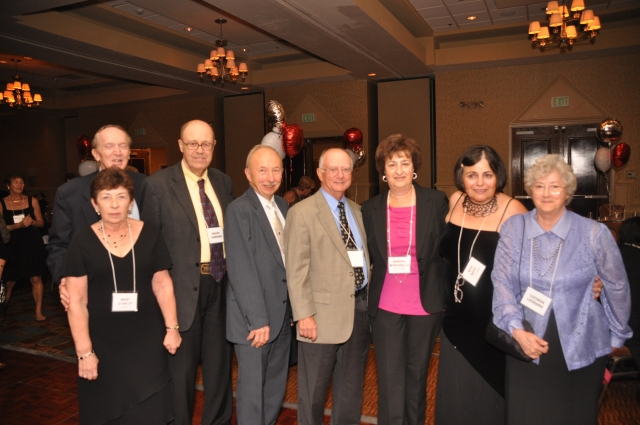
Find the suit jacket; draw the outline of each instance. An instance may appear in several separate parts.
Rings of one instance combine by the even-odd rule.
[[[201,252],[200,235],[194,206],[191,199],[182,167],[181,162],[157,172],[145,180],[143,187],[142,220],[159,226],[169,249],[173,265],[170,274],[173,280],[180,330],[185,331],[190,328],[194,318],[199,291]],[[208,175],[223,212],[233,199],[231,180],[227,175],[214,168],[208,168]]]
[[[351,335],[354,321],[355,299],[355,276],[342,237],[328,204],[321,191],[298,203],[289,210],[285,231],[286,262],[287,266],[286,275],[294,321],[314,315],[318,333],[315,343],[332,344],[344,343]],[[362,238],[367,267],[371,266],[367,250],[367,237],[364,231],[360,206],[351,200],[347,200]],[[298,340],[311,343],[309,339],[301,338],[298,331]]]
[[[66,252],[73,236],[78,230],[89,226],[95,223],[100,219],[90,201],[91,197],[90,190],[91,183],[98,173],[97,171],[88,175],[70,180],[58,188],[56,192],[53,209],[53,219],[49,234],[49,242],[47,246],[48,254],[47,263],[55,282],[59,283],[62,277],[59,271]],[[143,183],[146,178],[145,174],[128,172],[134,182],[134,196],[139,210],[141,211],[142,196],[141,192]]]
[[[270,342],[277,338],[286,315],[288,319],[286,275],[285,268],[279,246],[267,215],[254,189],[250,187],[243,195],[229,204],[225,214],[225,239],[227,267],[230,287],[227,293],[227,340],[237,344],[252,344],[246,339],[250,331],[270,325]],[[274,196],[274,200],[282,215],[286,217],[288,208],[286,200],[278,196]]]
[[[414,183],[416,194],[416,243],[420,280],[420,296],[423,308],[430,313],[437,313],[443,311],[445,302],[446,276],[446,264],[439,253],[439,247],[446,228],[445,219],[448,209],[448,203],[446,195],[441,191],[424,188]],[[363,203],[362,210],[368,241],[369,251],[373,264],[372,276],[370,280],[369,299],[368,307],[370,316],[374,317],[377,312],[387,267],[388,254],[386,229],[387,225],[387,190]]]

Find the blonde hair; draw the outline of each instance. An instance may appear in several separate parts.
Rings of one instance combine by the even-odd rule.
[[[577,188],[577,179],[573,171],[571,166],[566,163],[560,155],[556,154],[548,154],[536,160],[534,164],[525,172],[524,183],[525,189],[530,196],[531,194],[531,189],[536,181],[547,176],[555,171],[559,173],[566,187],[568,198],[564,205],[569,205],[572,197],[575,193]]]

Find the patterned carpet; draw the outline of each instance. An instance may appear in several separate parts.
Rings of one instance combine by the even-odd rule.
[[[18,283],[2,324],[2,332],[0,336],[0,347],[37,354],[75,363],[75,353],[66,315],[59,302],[57,292],[46,287],[42,313],[48,318],[43,322],[36,322],[34,316],[34,306],[29,281]],[[640,425],[640,404],[635,397],[640,391],[640,379],[612,381],[601,407],[598,421],[599,425]],[[375,353],[372,347],[369,354],[364,386],[363,421],[374,423],[377,412],[377,376],[375,364]],[[433,424],[435,408],[435,391],[437,383],[437,370],[438,358],[436,354],[431,360],[427,385],[427,417],[426,424]],[[290,369],[285,400],[285,407],[294,407],[297,400],[297,366]],[[234,358],[234,389],[237,376],[237,366]],[[332,397],[328,397],[326,408],[331,408]],[[437,344],[434,355],[440,351]]]

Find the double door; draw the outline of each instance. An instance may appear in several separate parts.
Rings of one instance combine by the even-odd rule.
[[[533,202],[527,194],[524,187],[524,176],[528,168],[539,158],[547,154],[559,154],[572,167],[578,182],[577,189],[572,201],[568,208],[581,215],[597,217],[599,206],[608,203],[608,197],[606,175],[595,168],[594,160],[596,151],[601,145],[596,137],[595,131],[598,124],[587,124],[577,125],[564,125],[537,127],[512,127],[512,152],[511,161],[512,195],[521,201],[529,209],[533,209]]]

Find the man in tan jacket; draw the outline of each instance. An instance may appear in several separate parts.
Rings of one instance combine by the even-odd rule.
[[[317,172],[322,188],[314,195],[302,201],[289,210],[285,229],[286,277],[294,319],[297,323],[299,347],[298,378],[298,424],[314,425],[322,423],[327,390],[333,376],[333,399],[332,424],[360,423],[364,373],[370,340],[366,301],[368,277],[370,264],[360,206],[344,197],[351,183],[353,164],[349,155],[343,149],[329,149],[321,155]]]

